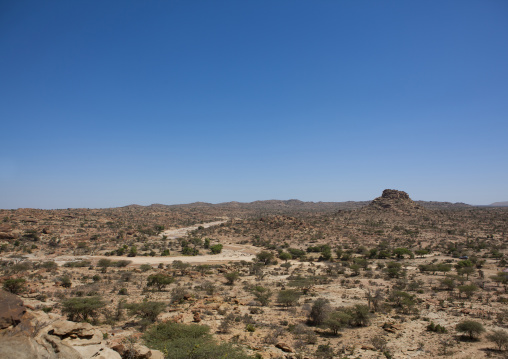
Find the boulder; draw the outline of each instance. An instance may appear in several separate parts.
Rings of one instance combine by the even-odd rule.
[[[290,346],[285,343],[280,342],[282,343],[276,343],[276,348],[277,348],[285,352],[292,353],[293,351],[293,350]]]
[[[71,336],[75,338],[92,338],[95,333],[93,326],[89,323],[77,323],[69,321],[64,320],[60,320],[53,323],[52,326],[53,328],[51,334],[56,335],[62,337],[67,337]]]
[[[15,326],[21,322],[21,318],[26,312],[26,308],[23,304],[22,300],[14,294],[7,292],[3,290],[0,290],[0,329],[6,328],[12,325]]]
[[[193,322],[197,323],[201,322],[201,320],[200,313],[196,311],[196,312],[193,313]]]
[[[128,348],[121,344],[117,344],[112,348],[117,352],[123,357],[141,359],[164,359],[164,355],[161,351],[150,349],[147,347],[139,344],[135,344]]]

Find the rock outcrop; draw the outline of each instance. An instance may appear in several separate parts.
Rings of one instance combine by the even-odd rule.
[[[362,211],[375,212],[384,212],[402,214],[414,214],[418,212],[424,212],[427,210],[421,206],[417,203],[412,200],[406,192],[390,189],[385,189],[380,197],[375,199],[367,206],[362,209]]]
[[[26,311],[26,307],[24,306],[22,300],[14,294],[7,292],[3,290],[0,290],[0,329],[4,329],[11,326],[15,326],[20,323],[22,318]]]
[[[121,359],[125,357],[141,359],[163,359],[164,355],[159,351],[150,349],[142,345],[137,344],[125,350],[114,350],[108,346],[112,345],[105,339],[102,331],[88,323],[77,323],[65,320],[61,316],[54,314],[47,314],[41,311],[28,311],[20,298],[8,292],[0,291],[0,358],[6,359]]]

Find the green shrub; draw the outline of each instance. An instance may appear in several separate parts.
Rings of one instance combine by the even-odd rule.
[[[90,261],[89,261],[81,260],[83,261],[78,261],[68,262],[64,264],[64,267],[72,267],[70,268],[79,267],[87,267],[91,265]]]
[[[447,332],[446,328],[438,324],[437,325],[432,322],[427,326],[427,331],[429,331],[439,333],[447,333]]]
[[[294,290],[289,289],[287,290],[283,290],[279,291],[277,299],[277,302],[281,305],[287,308],[296,305],[301,295],[300,293]]]
[[[3,289],[14,294],[20,294],[23,290],[24,292],[24,288],[26,281],[26,279],[22,278],[17,278],[15,279],[8,279],[4,281],[3,285]]]
[[[120,295],[127,295],[128,293],[127,289],[125,288],[121,288],[118,293]]]
[[[239,273],[236,271],[232,272],[231,272],[224,274],[224,278],[225,277],[227,281],[227,285],[233,285],[235,281],[239,278]]]
[[[156,274],[155,274],[148,276],[147,281],[147,286],[150,287],[156,287],[158,291],[162,291],[167,285],[172,284],[174,280],[171,276],[160,273]]]
[[[62,313],[68,316],[69,320],[74,321],[86,321],[90,318],[97,319],[99,310],[105,307],[105,303],[100,296],[95,296],[93,297],[81,297],[73,298],[66,300],[62,301]]]
[[[469,320],[465,320],[457,324],[456,329],[459,332],[467,334],[471,340],[472,340],[476,339],[479,335],[485,331],[484,327],[481,323]]]
[[[210,248],[210,250],[212,254],[218,254],[222,252],[223,246],[222,244],[215,244],[217,245],[212,245]]]
[[[202,359],[217,358],[240,359],[249,359],[253,358],[242,352],[244,351],[229,344],[215,342],[209,333],[210,328],[204,325],[173,323],[168,322],[162,323],[150,328],[143,336],[146,345],[150,348],[161,350],[164,354],[166,359]]]
[[[64,276],[60,278],[61,286],[65,288],[70,288],[72,285],[71,279],[67,276]]]
[[[166,306],[166,303],[158,302],[144,301],[139,303],[135,303],[125,304],[124,307],[129,310],[130,315],[135,315],[141,318],[140,324],[144,327],[148,326],[147,325],[156,321],[158,315],[163,311]]]

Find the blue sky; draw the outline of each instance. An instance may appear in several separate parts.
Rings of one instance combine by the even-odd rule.
[[[508,7],[507,1],[167,1],[4,1],[0,2],[0,208],[114,207],[131,204],[243,201],[295,198],[308,201],[370,200],[380,195],[384,188],[406,190],[413,199],[485,204],[508,200]]]

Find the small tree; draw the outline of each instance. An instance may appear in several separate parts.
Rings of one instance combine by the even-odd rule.
[[[156,287],[157,291],[161,291],[167,286],[172,283],[173,283],[174,279],[171,276],[160,273],[156,274],[155,274],[148,276],[147,281],[147,286],[150,287]]]
[[[156,321],[158,315],[163,311],[167,304],[160,302],[156,302],[144,301],[140,303],[125,304],[125,308],[128,309],[131,315],[136,315],[141,318],[140,324],[144,329],[150,324]]]
[[[227,285],[234,285],[234,283],[239,277],[239,273],[236,271],[233,272],[225,273],[224,276],[225,277],[227,281]]]
[[[309,316],[309,321],[314,325],[322,325],[325,320],[328,316],[331,310],[331,307],[328,300],[323,298],[319,298],[314,301]]]
[[[495,343],[500,351],[505,349],[508,348],[508,334],[506,331],[502,330],[493,330],[493,332],[487,335],[487,339],[492,342]]]
[[[461,322],[457,324],[456,329],[458,332],[467,334],[471,340],[472,340],[476,339],[479,335],[485,331],[484,327],[481,323],[469,320],[466,320]]]
[[[256,255],[257,260],[265,265],[269,265],[272,260],[274,256],[273,253],[266,251],[262,251]]]
[[[507,292],[508,282],[508,273],[502,272],[498,272],[495,276],[492,276],[489,278],[498,284],[502,284],[504,287],[505,292]]]
[[[353,325],[360,326],[367,326],[369,323],[370,319],[370,315],[369,308],[367,305],[357,304],[352,308],[351,308],[349,312],[352,318],[352,321]]]
[[[458,287],[459,291],[460,294],[464,293],[468,299],[471,298],[474,293],[475,292],[479,289],[478,288],[476,285],[472,284],[468,285],[462,285]]]
[[[101,268],[101,272],[104,273],[106,273],[108,267],[111,267],[113,264],[111,260],[109,259],[103,259],[105,258],[98,260],[97,266]]]
[[[343,311],[335,311],[329,314],[329,315],[324,322],[325,325],[331,330],[334,335],[337,335],[340,330],[344,327],[349,324],[352,319],[351,315]]]
[[[402,270],[402,266],[401,263],[395,262],[388,262],[385,270],[386,274],[391,278],[398,278],[405,274],[404,273]]]
[[[257,286],[253,288],[253,293],[256,299],[260,304],[261,306],[265,306],[269,304],[270,300],[270,298],[272,295],[272,291],[268,288],[266,288],[261,286]]]
[[[70,321],[87,321],[90,317],[96,320],[98,316],[98,311],[105,306],[105,303],[99,295],[94,297],[79,297],[71,298],[62,302],[62,313],[67,314]]]
[[[279,255],[279,259],[284,260],[286,263],[287,261],[292,259],[292,255],[290,253],[286,252],[281,252]]]
[[[397,258],[398,259],[403,259],[405,254],[406,255],[410,256],[410,258],[414,258],[414,256],[412,252],[409,249],[405,248],[398,248],[394,249],[393,253]]]

